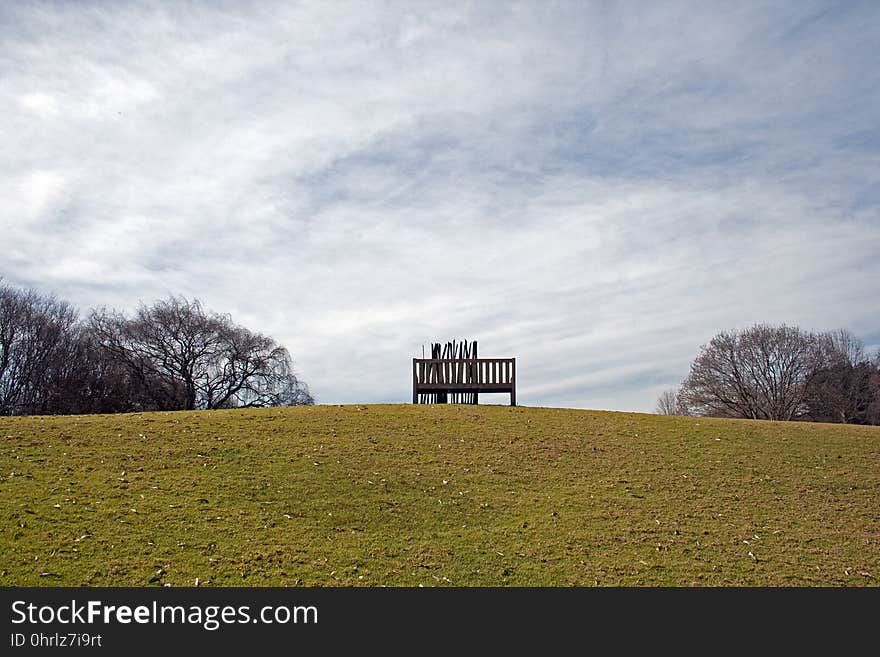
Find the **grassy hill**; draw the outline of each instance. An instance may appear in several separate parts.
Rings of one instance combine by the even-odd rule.
[[[877,585],[880,574],[880,428],[688,418],[544,408],[387,405],[160,413],[106,416],[0,418],[0,585],[21,585],[215,585]]]

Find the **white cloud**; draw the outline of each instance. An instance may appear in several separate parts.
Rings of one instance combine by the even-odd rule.
[[[652,410],[657,391],[681,378],[697,348],[719,330],[758,321],[786,321],[817,329],[845,326],[868,338],[877,336],[878,303],[869,282],[879,275],[880,134],[876,130],[878,55],[869,45],[879,9],[802,4],[784,7],[676,4],[612,7],[600,3],[395,5],[362,2],[216,7],[212,5],[18,5],[0,23],[5,56],[0,62],[3,153],[0,157],[0,227],[5,244],[0,276],[55,291],[84,308],[104,304],[126,307],[172,292],[192,295],[287,344],[321,402],[408,400],[409,360],[431,339],[476,338],[484,355],[517,355],[522,403]]]

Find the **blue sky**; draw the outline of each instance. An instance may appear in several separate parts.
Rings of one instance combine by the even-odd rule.
[[[681,381],[698,349],[717,332],[758,322],[786,322],[813,330],[847,327],[873,347],[880,344],[880,3],[534,2],[73,3],[7,2],[0,7],[0,194],[0,277],[66,298],[84,310],[105,304],[127,309],[170,293],[186,294],[289,346],[300,374],[323,403],[407,401],[411,358],[433,340],[478,339],[481,355],[518,357],[519,399],[522,404],[651,411],[659,392]]]

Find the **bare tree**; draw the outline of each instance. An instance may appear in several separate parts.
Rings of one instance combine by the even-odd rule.
[[[678,391],[675,389],[667,389],[659,395],[656,406],[656,413],[662,415],[680,415],[684,414],[678,398]]]
[[[821,356],[827,361],[841,362],[854,365],[868,360],[864,347],[864,343],[851,332],[845,329],[839,329],[819,334],[819,345],[822,351]]]
[[[131,377],[150,393],[154,407],[186,409],[276,405],[294,403],[314,403],[307,389],[294,375],[289,352],[271,339],[234,324],[229,316],[206,312],[197,300],[190,301],[182,297],[172,297],[149,306],[141,306],[131,319],[117,312],[103,310],[92,314],[90,325],[92,334],[113,361],[124,366]]]
[[[267,337],[234,325],[228,317],[221,317],[218,331],[222,346],[206,369],[204,381],[195,379],[196,394],[208,408],[270,406],[314,403],[307,389],[294,375],[290,356],[286,349]]]
[[[72,374],[78,339],[77,314],[72,307],[49,296],[44,296],[32,291],[22,291],[0,282],[0,415],[45,413],[54,412],[60,406],[60,399],[70,387],[69,378]]]
[[[843,329],[819,335],[816,364],[808,382],[805,399],[808,417],[814,421],[864,424],[870,421],[868,415],[874,396],[873,381],[876,370],[865,354],[863,343],[851,333]]]
[[[872,393],[872,399],[868,407],[866,414],[867,424],[880,425],[880,350],[878,350],[872,363],[873,370],[871,376],[870,386]]]
[[[88,323],[80,322],[73,306],[34,291],[15,288],[0,281],[0,415],[110,412],[304,404],[315,403],[306,385],[296,377],[288,351],[271,339],[234,324],[229,316],[204,311],[198,301],[175,298],[140,307],[133,318],[107,309],[92,313]]]
[[[689,375],[682,385],[680,396],[682,402],[693,414],[746,418],[777,420],[792,420],[805,412],[805,395],[808,378],[815,367],[817,348],[817,337],[787,325],[775,326],[761,324],[741,331],[722,332],[701,348],[701,352],[692,364]]]

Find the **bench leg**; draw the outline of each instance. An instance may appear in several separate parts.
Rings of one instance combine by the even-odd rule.
[[[510,406],[516,406],[516,396],[515,389],[511,389],[510,398]]]

